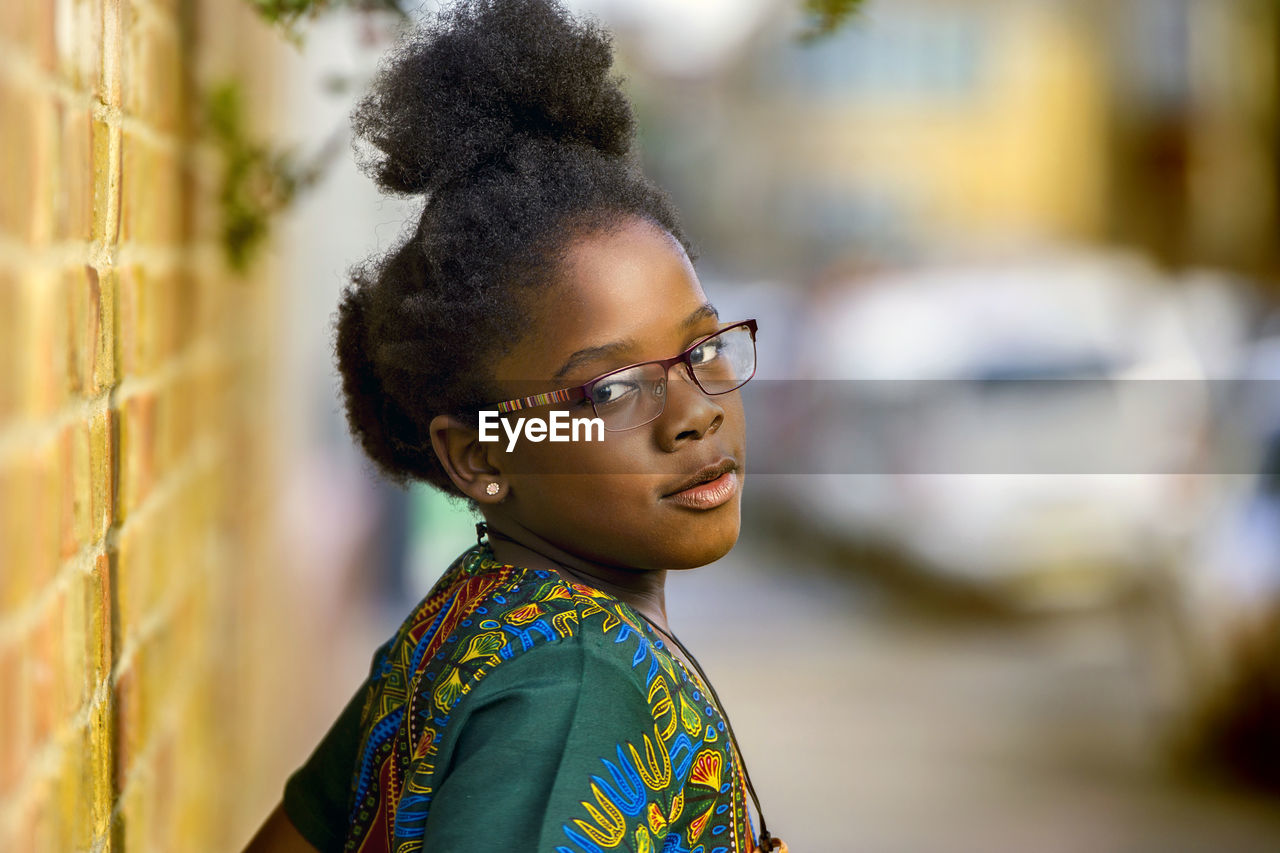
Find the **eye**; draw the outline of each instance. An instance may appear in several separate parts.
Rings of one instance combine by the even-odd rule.
[[[718,358],[723,348],[723,344],[718,337],[707,340],[690,352],[690,360],[695,365],[699,365],[708,363]]]
[[[602,406],[615,404],[639,392],[638,384],[634,381],[626,378],[619,377],[604,380],[596,384],[592,390],[591,401],[597,406]]]

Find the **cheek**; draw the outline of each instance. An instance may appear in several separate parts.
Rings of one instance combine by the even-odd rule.
[[[567,531],[597,525],[616,525],[620,520],[641,516],[652,508],[663,477],[654,471],[652,457],[645,445],[646,436],[643,431],[604,434],[604,440],[557,443],[523,441],[504,459],[504,469],[509,475],[513,491],[518,494],[521,514],[542,524],[559,526]]]
[[[735,445],[745,452],[744,442],[746,430],[745,413],[740,391],[736,391],[728,395],[723,405],[725,419],[723,428],[727,433],[727,437],[731,436]],[[745,459],[738,460],[745,463]]]
[[[510,507],[521,523],[548,541],[571,553],[602,562],[625,564],[641,567],[658,562],[667,548],[655,532],[660,529],[654,511],[656,505],[655,486],[648,477],[624,474],[559,473],[510,477],[514,506]]]
[[[560,475],[575,475],[580,482],[586,482],[596,478],[619,475],[642,476],[655,474],[653,449],[648,443],[653,439],[643,430],[619,432],[603,432],[603,440],[597,441],[598,432],[593,432],[590,440],[555,442],[547,440],[533,442],[522,436],[513,449],[505,453],[502,462],[503,470],[516,477],[556,477]]]
[[[647,478],[627,475],[558,474],[542,474],[523,476],[511,476],[510,481],[513,494],[519,495],[519,513],[526,522],[542,524],[548,532],[557,527],[570,531],[593,527],[617,527],[631,520],[638,520],[653,503],[653,487]]]
[[[675,509],[660,500],[661,490],[673,480],[671,465],[659,471],[665,459],[653,430],[642,429],[604,434],[603,442],[531,442],[522,437],[513,450],[503,455],[502,466],[509,479],[514,500],[506,507],[520,522],[557,546],[587,558],[644,568],[691,568],[719,559],[736,542],[739,531],[740,496],[722,509],[704,514]],[[723,402],[724,419],[715,442],[745,465],[745,425],[741,397],[735,393]]]
[[[726,554],[736,543],[740,529],[739,498],[712,513],[694,514],[662,504],[657,492],[660,486],[649,477],[634,475],[566,475],[538,475],[511,479],[512,494],[519,497],[512,509],[522,524],[562,550],[596,562],[642,569],[686,569],[708,564]]]
[[[522,443],[507,456],[503,469],[508,472],[514,503],[510,508],[524,525],[568,551],[610,562],[649,563],[658,555],[646,553],[651,549],[664,550],[657,510],[663,475],[654,473],[652,456],[646,452],[645,440],[652,440],[642,429],[634,432],[606,433],[604,442],[555,443]]]

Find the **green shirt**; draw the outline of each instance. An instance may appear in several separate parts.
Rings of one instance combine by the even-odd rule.
[[[753,849],[739,762],[720,711],[694,673],[687,672],[637,612],[611,596],[548,572],[499,564],[484,544],[462,554],[374,659],[369,677],[307,763],[285,785],[285,811],[304,836],[321,850],[380,851],[552,851],[556,853],[598,853],[602,851],[734,853]]]

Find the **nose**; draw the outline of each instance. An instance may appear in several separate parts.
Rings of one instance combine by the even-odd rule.
[[[683,443],[690,440],[698,440],[718,430],[724,419],[724,410],[715,399],[704,393],[694,380],[688,366],[684,364],[676,364],[668,373],[665,385],[665,404],[663,413],[657,420],[657,438],[661,447],[668,452],[674,451]],[[677,381],[672,377],[673,373],[683,381]]]

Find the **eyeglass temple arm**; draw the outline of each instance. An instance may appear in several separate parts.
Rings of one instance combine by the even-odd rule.
[[[576,401],[585,398],[586,394],[581,386],[576,388],[564,389],[515,399],[496,404],[492,407],[501,413],[508,413],[536,407]]]

